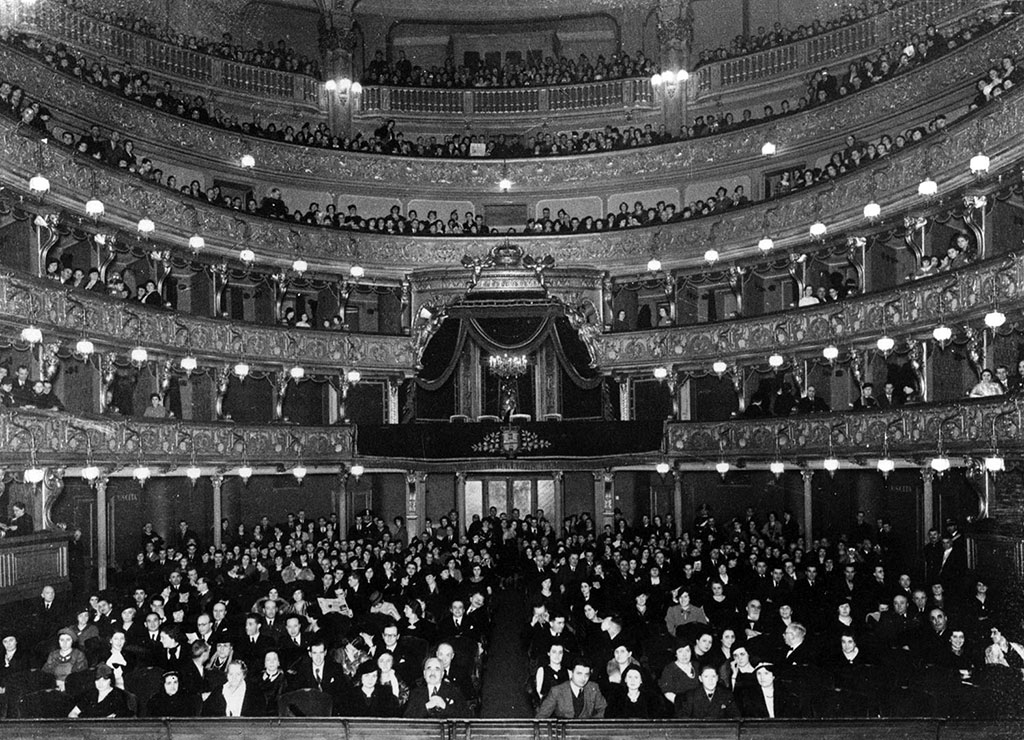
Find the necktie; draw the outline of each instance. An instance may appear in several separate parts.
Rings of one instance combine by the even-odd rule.
[[[322,688],[322,673],[320,668],[316,668],[314,671],[315,678],[318,689]]]

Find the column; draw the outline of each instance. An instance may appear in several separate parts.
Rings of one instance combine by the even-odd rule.
[[[804,532],[805,548],[809,548],[813,539],[813,482],[814,470],[802,470],[801,474],[803,481],[803,521],[802,523]]]
[[[921,542],[927,542],[928,530],[934,526],[934,495],[933,484],[935,476],[934,471],[929,468],[923,468],[920,472],[923,483],[922,499],[921,536]]]
[[[552,524],[557,535],[565,534],[561,531],[565,515],[564,512],[564,472],[559,470],[552,473],[553,481],[553,495],[554,499],[552,517]]]
[[[456,501],[456,509],[459,520],[456,532],[457,541],[461,543],[464,540],[468,526],[466,511],[466,473],[459,470],[456,474],[456,483],[455,487]]]
[[[327,383],[327,417],[326,421],[330,425],[336,424],[344,420],[339,416],[340,402],[338,388],[332,383]]]
[[[599,534],[603,531],[603,526],[613,524],[614,518],[614,474],[609,468],[601,471],[596,471],[592,473],[595,481],[594,494],[595,523]]]
[[[350,526],[350,518],[349,513],[351,509],[349,489],[348,484],[350,475],[347,469],[343,468],[338,477],[338,487],[335,492],[333,499],[333,510],[337,515],[339,531],[342,538],[346,537]]]
[[[688,68],[693,34],[693,12],[689,0],[657,0],[657,37],[659,46],[661,71],[677,72]],[[661,85],[661,101],[664,120],[670,132],[676,133],[685,118],[685,101],[688,84],[683,82]]]
[[[222,545],[222,534],[221,521],[223,517],[223,512],[222,487],[224,480],[223,474],[216,474],[210,477],[212,487],[213,497],[212,503],[213,517],[213,541],[215,548],[219,549]]]
[[[325,5],[320,20],[319,46],[324,60],[324,71],[328,79],[333,78],[336,82],[342,78],[355,79],[354,56],[358,41],[354,24],[353,8],[355,4],[354,0],[340,0]],[[334,134],[347,136],[351,133],[353,106],[353,98],[350,89],[339,89],[333,92],[328,91],[329,120]]]
[[[425,484],[428,473],[420,471],[408,471],[406,475],[407,488],[406,503],[406,524],[410,538],[417,536],[422,532],[425,519]]]
[[[47,467],[43,480],[39,487],[39,495],[35,495],[34,488],[31,503],[27,502],[33,515],[37,531],[54,529],[54,524],[51,514],[53,507],[60,497],[64,487],[64,481],[65,467]]]
[[[388,378],[386,387],[387,391],[387,424],[398,424],[400,420],[399,393],[401,378]]]
[[[621,421],[629,421],[631,418],[631,378],[628,376],[620,376],[616,378],[619,388],[619,412]]]
[[[675,521],[675,537],[681,537],[684,529],[683,524],[683,472],[675,468],[672,472],[673,480],[673,514]]]
[[[107,589],[108,545],[107,498],[107,489],[109,477],[102,475],[95,481],[96,503],[97,577],[97,588],[101,591]]]

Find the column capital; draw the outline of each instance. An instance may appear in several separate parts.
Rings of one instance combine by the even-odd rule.
[[[464,471],[456,471],[455,476],[457,481],[459,485],[464,485],[468,474]]]
[[[558,470],[552,472],[552,477],[556,484],[562,484],[564,477],[564,471]]]
[[[110,480],[109,476],[104,474],[96,478],[94,482],[93,481],[93,486],[98,493],[105,494]]]
[[[210,476],[210,480],[213,487],[215,491],[219,491],[222,486],[225,479],[223,474],[217,473]]]
[[[805,469],[801,471],[801,475],[803,480],[805,484],[809,484],[813,479],[815,472],[814,470]]]
[[[935,471],[928,467],[920,468],[920,474],[923,481],[926,486],[932,485],[935,479],[936,475]]]

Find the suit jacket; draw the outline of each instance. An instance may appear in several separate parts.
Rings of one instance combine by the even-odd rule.
[[[470,708],[465,698],[456,686],[450,682],[442,682],[437,693],[446,701],[446,706],[443,710],[435,708],[426,709],[426,704],[428,700],[428,690],[426,685],[419,685],[411,691],[404,713],[404,718],[420,719],[459,718],[468,718],[471,714]]]
[[[759,685],[745,687],[737,692],[736,697],[744,718],[768,718],[769,716],[763,691]],[[775,718],[797,718],[801,716],[798,700],[786,691],[782,690],[777,682],[774,687],[774,704]]]
[[[471,619],[464,615],[459,626],[455,625],[454,617],[449,613],[442,618],[438,623],[436,636],[438,640],[445,640],[458,637],[467,637],[478,640],[480,639],[479,628],[475,620]]]
[[[564,682],[553,687],[543,701],[537,711],[537,718],[575,719],[571,682]],[[594,682],[590,682],[583,687],[582,693],[584,701],[582,710],[578,719],[604,718],[607,705],[606,700],[597,686]]]
[[[703,686],[699,686],[681,695],[677,695],[675,701],[675,718],[708,719],[736,719],[742,717],[730,690],[719,684],[715,689],[710,701]]]
[[[324,661],[322,679],[319,685],[316,680],[311,659],[307,656],[296,667],[293,679],[289,681],[288,689],[293,690],[305,688],[319,689],[337,699],[348,684],[347,680],[341,667],[329,660]]]
[[[274,641],[264,635],[260,634],[254,644],[249,636],[243,634],[233,641],[235,657],[245,661],[250,670],[262,669],[264,659],[267,652],[275,648]]]

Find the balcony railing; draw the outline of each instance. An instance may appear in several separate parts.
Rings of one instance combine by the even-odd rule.
[[[167,43],[108,24],[60,3],[40,2],[35,4],[21,3],[17,28],[41,33],[94,54],[98,52],[115,59],[127,61],[137,66],[201,84],[222,87],[263,98],[292,101],[319,106],[321,83],[309,76],[240,63]]]
[[[413,87],[369,86],[364,87],[360,103],[360,113],[371,115],[395,113],[451,114],[464,115],[482,114],[487,115],[530,114],[549,112],[581,113],[620,110],[624,107],[653,107],[653,91],[649,78],[629,78],[579,84],[532,88],[489,88],[458,90]]]
[[[919,31],[929,24],[941,24],[996,4],[990,0],[976,0],[970,3],[959,0],[914,0],[906,4],[856,23],[786,45],[764,50],[743,56],[710,63],[696,71],[698,97],[716,94],[750,84],[764,79],[799,71],[807,71],[845,59],[852,59],[895,40],[904,38],[907,33]]]

